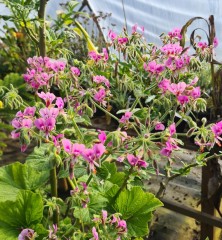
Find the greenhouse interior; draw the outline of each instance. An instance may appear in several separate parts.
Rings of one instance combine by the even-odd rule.
[[[222,209],[221,205],[222,191],[222,100],[222,0],[187,0],[183,1],[167,0],[0,0],[0,240],[183,240],[222,240]]]

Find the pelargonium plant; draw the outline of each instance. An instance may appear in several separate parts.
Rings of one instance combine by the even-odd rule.
[[[29,90],[34,92],[36,101],[29,105],[20,102],[20,108],[12,122],[12,137],[20,140],[22,152],[26,151],[30,144],[35,146],[34,151],[27,158],[25,164],[17,163],[0,168],[0,186],[4,185],[7,189],[7,197],[0,196],[0,222],[9,230],[0,230],[1,239],[38,239],[131,239],[143,237],[149,233],[148,224],[152,218],[152,212],[163,204],[159,199],[161,191],[156,196],[146,191],[145,181],[155,175],[165,175],[167,181],[179,175],[187,174],[192,167],[204,165],[212,156],[206,157],[210,148],[221,142],[222,126],[221,122],[207,126],[206,119],[202,119],[202,125],[197,125],[190,115],[193,112],[206,111],[206,102],[198,85],[198,77],[193,70],[193,64],[216,46],[197,45],[197,55],[191,56],[188,48],[184,48],[179,44],[182,37],[178,28],[161,37],[164,44],[160,47],[146,43],[143,33],[144,29],[134,25],[130,35],[125,30],[119,35],[111,30],[108,35],[107,46],[101,52],[91,51],[87,62],[56,60],[49,57],[34,57],[27,60],[28,66],[27,71],[23,76]],[[176,151],[180,151],[182,144],[181,135],[193,136],[199,149],[193,162],[180,168],[173,165]],[[10,89],[0,89],[5,101],[17,101],[18,95],[10,95]],[[185,121],[188,129],[187,133],[178,132],[178,126]],[[104,120],[104,124],[99,127],[94,125],[93,120],[98,116]],[[159,162],[165,162],[165,172],[159,172]],[[117,55],[113,53],[113,49],[117,51]]]

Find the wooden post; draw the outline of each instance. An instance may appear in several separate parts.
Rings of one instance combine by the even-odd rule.
[[[210,215],[214,216],[215,210],[213,202],[211,198],[209,200],[208,197],[208,184],[209,180],[212,176],[212,174],[210,170],[210,160],[205,167],[204,165],[202,168],[202,172],[201,191],[201,211],[204,213],[210,214]],[[214,238],[214,227],[203,222],[201,222],[201,236],[200,240],[205,240],[208,236],[209,240],[213,240]]]

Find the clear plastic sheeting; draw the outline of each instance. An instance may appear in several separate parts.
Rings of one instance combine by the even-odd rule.
[[[88,0],[89,3],[95,14],[99,14],[99,12],[112,13],[111,17],[105,19],[100,21],[101,27],[103,30],[106,38],[109,29],[112,29],[118,33],[122,31],[122,27],[126,25],[129,32],[131,31],[131,27],[136,23],[140,26],[144,26],[145,30],[145,36],[147,41],[157,43],[155,44],[160,44],[159,35],[164,32],[166,33],[177,27],[181,27],[191,18],[198,16],[208,19],[210,15],[214,15],[215,21],[217,39],[219,39],[219,45],[216,51],[217,59],[222,60],[222,0],[186,0],[182,1],[174,0]],[[198,20],[188,28],[188,37],[193,30],[198,27],[207,30],[207,26],[205,22],[201,20]],[[202,40],[206,40],[206,38],[202,31],[198,31],[197,34],[201,36]]]
[[[106,39],[109,28],[119,33],[122,31],[122,27],[126,25],[129,32],[131,31],[131,27],[136,23],[140,26],[144,26],[145,30],[145,36],[148,42],[152,42],[160,45],[159,35],[164,32],[166,33],[170,31],[175,27],[181,27],[191,18],[198,16],[208,19],[210,15],[214,15],[215,19],[216,31],[217,37],[219,40],[219,45],[216,51],[218,61],[222,59],[222,0],[185,0],[181,1],[175,0],[87,0],[90,6],[95,14],[99,16],[99,12],[108,13],[113,13],[110,17],[100,19],[99,23]],[[68,2],[70,0],[49,0],[47,4],[46,13],[51,18],[56,18],[56,11],[62,8],[59,4]],[[206,22],[198,20],[188,28],[188,38],[193,29],[199,27],[207,30]],[[0,6],[0,14],[7,15],[9,12],[2,3]],[[198,31],[197,34],[202,36],[202,40],[207,40],[202,31]],[[3,23],[1,19],[0,24],[0,29]]]

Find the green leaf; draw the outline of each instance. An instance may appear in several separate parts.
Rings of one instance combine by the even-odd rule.
[[[148,222],[151,220],[152,216],[152,211],[153,211],[158,207],[162,206],[163,205],[161,201],[154,196],[153,194],[144,192],[140,187],[134,187],[130,190],[128,190],[122,191],[116,200],[113,207],[114,207],[115,211],[121,213],[124,220],[126,220],[127,224],[128,231],[129,237],[141,237],[149,233],[148,226]]]
[[[74,217],[80,219],[80,221],[86,223],[90,223],[91,221],[90,215],[89,212],[89,208],[84,208],[76,207],[74,211]]]
[[[89,196],[90,200],[88,204],[88,208],[90,209],[90,213],[95,214],[99,212],[106,207],[108,201],[107,198],[106,198],[100,194],[90,194]]]
[[[97,176],[98,176],[103,179],[106,179],[110,177],[110,175],[115,174],[117,171],[116,165],[113,163],[111,163],[107,161],[106,161],[102,163],[101,167],[97,169]]]
[[[43,171],[47,170],[48,171],[52,169],[56,164],[56,161],[54,151],[54,145],[47,143],[45,144],[43,144],[39,147],[35,147],[33,153],[30,154],[26,159],[26,163],[33,168],[39,171]]]
[[[152,95],[148,97],[145,101],[145,103],[148,103],[152,101],[156,96],[157,95]]]
[[[117,168],[115,163],[111,163],[107,161],[105,161],[100,168],[97,169],[97,176],[105,180],[106,179],[113,183],[114,184],[118,184],[116,185],[121,186],[125,178],[125,173],[123,172],[117,172]]]
[[[5,201],[0,204],[0,239],[14,240],[18,239],[18,236],[22,228],[29,228],[39,223],[43,216],[43,202],[40,194],[34,193],[28,190],[20,190],[15,201]]]
[[[48,180],[49,174],[48,172],[38,172],[31,168],[30,166],[17,162],[0,168],[0,202],[3,201],[10,200],[14,201],[20,189],[29,190],[34,190],[41,186],[42,185]]]
[[[198,154],[196,157],[196,162],[201,166],[203,166],[205,163],[203,161],[209,153],[210,152],[203,152],[205,153]]]
[[[147,108],[143,108],[139,110],[134,113],[134,116],[139,117],[137,118],[143,119],[147,117],[148,109]]]

